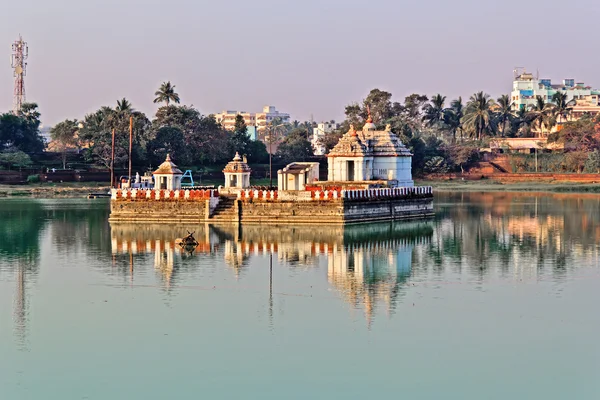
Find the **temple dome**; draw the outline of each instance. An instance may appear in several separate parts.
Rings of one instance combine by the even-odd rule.
[[[349,131],[343,136],[329,153],[327,157],[363,157],[371,154],[369,147],[359,137],[353,126],[351,126]]]
[[[228,163],[223,171],[224,173],[227,172],[235,173],[238,172],[250,172],[251,170],[247,163],[243,161],[242,157],[240,156],[238,152],[237,151],[233,159],[233,160]]]
[[[168,175],[172,175],[183,174],[181,170],[179,170],[175,164],[171,161],[170,154],[167,154],[165,161],[160,165],[156,171],[154,171],[154,174]]]

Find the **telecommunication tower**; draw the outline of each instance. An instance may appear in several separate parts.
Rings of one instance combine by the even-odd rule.
[[[28,46],[26,42],[25,43],[20,35],[19,39],[13,43],[12,48],[11,66],[14,70],[15,83],[14,86],[14,94],[13,111],[16,113],[21,110],[22,105],[25,101],[25,85],[24,78],[26,75],[26,70],[27,64],[25,60],[28,58]]]

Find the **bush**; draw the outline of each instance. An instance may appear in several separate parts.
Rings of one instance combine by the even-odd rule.
[[[27,183],[29,184],[38,183],[42,180],[40,180],[40,175],[36,174],[34,175],[29,175],[27,178]]]

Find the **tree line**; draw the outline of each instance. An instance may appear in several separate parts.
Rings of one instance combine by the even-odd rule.
[[[532,107],[514,109],[510,96],[502,95],[495,100],[483,92],[474,93],[465,104],[461,96],[448,102],[446,96],[439,94],[430,97],[420,94],[412,94],[404,99],[404,103],[392,101],[392,93],[374,88],[361,103],[355,102],[345,107],[345,119],[337,130],[325,135],[320,141],[328,152],[352,124],[357,129],[361,128],[370,113],[378,129],[383,129],[388,124],[413,153],[413,173],[420,174],[462,171],[479,161],[481,148],[489,147],[489,139],[499,137],[535,137],[544,132],[548,132],[558,123],[563,123],[563,129],[548,136],[548,143],[559,142],[565,144],[565,155],[573,159],[573,152],[578,152],[578,158],[584,158],[572,172],[581,172],[588,157],[595,158],[588,153],[600,150],[600,137],[593,138],[591,132],[600,132],[599,118],[589,115],[578,121],[569,121],[571,110],[566,94],[558,92],[552,98],[552,102],[548,103],[539,95]]]
[[[55,125],[50,131],[53,149],[61,154],[62,167],[66,168],[68,155],[76,149],[82,154],[86,163],[106,168],[111,166],[112,132],[115,131],[115,147],[114,164],[116,168],[125,168],[129,160],[129,140],[130,120],[133,121],[132,150],[132,163],[137,166],[154,167],[162,163],[168,152],[178,165],[193,166],[221,165],[231,160],[236,152],[247,157],[249,163],[268,163],[269,157],[265,144],[248,136],[246,125],[242,115],[236,116],[235,130],[229,131],[216,121],[214,115],[203,115],[194,107],[180,104],[180,97],[171,82],[164,82],[155,93],[154,103],[161,104],[151,121],[143,112],[136,110],[126,98],[119,99],[114,107],[104,106],[80,119],[67,119]],[[39,132],[40,116],[36,104],[25,104],[17,114],[7,113],[0,115],[0,165],[20,167],[33,164],[31,157],[43,151],[46,145]],[[301,124],[284,124],[276,119],[267,125],[268,137],[275,142],[278,149],[274,157],[278,162],[287,162],[295,157],[304,159],[312,155],[309,139],[309,127]]]

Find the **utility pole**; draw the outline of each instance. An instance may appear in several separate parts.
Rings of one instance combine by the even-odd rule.
[[[19,39],[13,43],[12,47],[13,53],[11,59],[11,66],[14,70],[15,83],[14,84],[14,90],[13,111],[16,115],[20,111],[23,103],[25,103],[25,85],[24,78],[26,75],[26,70],[27,64],[25,61],[28,57],[28,46],[26,41],[25,43],[20,35]]]
[[[110,184],[111,189],[113,188],[114,182],[114,167],[115,147],[115,130],[113,127],[112,132],[112,140],[111,153],[110,174],[111,183]]]
[[[132,172],[132,150],[133,130],[133,116],[130,116],[129,139],[129,161],[128,178],[129,188],[132,188],[131,182]]]

